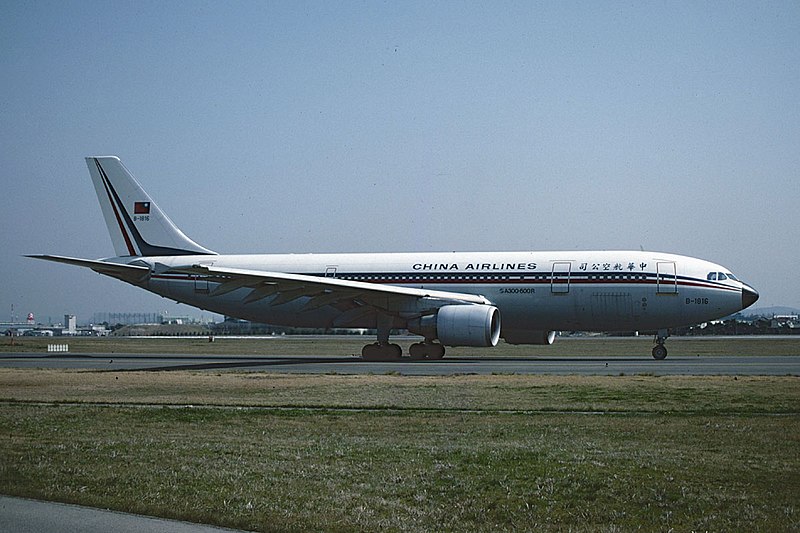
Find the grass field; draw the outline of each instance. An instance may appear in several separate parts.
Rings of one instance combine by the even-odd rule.
[[[558,531],[800,531],[800,377],[580,376],[518,376],[285,375],[250,372],[109,372],[1,369],[0,374],[0,493],[69,502],[260,531],[484,531],[507,530]],[[797,353],[797,345],[764,339],[748,348],[725,348],[739,344],[739,339],[716,342],[703,339],[694,347],[712,352]],[[613,352],[650,346],[646,339],[561,340],[551,345]],[[299,347],[282,339],[260,344],[284,343],[283,351],[331,350],[331,340],[301,340]],[[199,350],[209,344],[183,338],[183,346],[196,342]]]

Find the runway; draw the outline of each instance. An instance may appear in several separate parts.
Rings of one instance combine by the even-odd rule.
[[[9,353],[0,356],[0,368],[53,368],[79,370],[118,371],[174,371],[179,370],[202,371],[250,371],[284,373],[330,374],[383,374],[394,373],[404,375],[509,374],[576,375],[775,375],[800,375],[800,355],[770,356],[673,356],[661,361],[644,356],[572,357],[536,357],[514,358],[494,357],[472,358],[447,358],[436,361],[413,361],[407,360],[380,362],[365,361],[357,357],[319,356],[262,356],[194,355],[90,354]]]

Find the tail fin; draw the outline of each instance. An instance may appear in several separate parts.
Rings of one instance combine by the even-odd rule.
[[[187,237],[161,210],[116,156],[86,157],[88,167],[117,256],[146,256],[216,254]]]

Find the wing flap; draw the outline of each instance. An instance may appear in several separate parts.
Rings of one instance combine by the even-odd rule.
[[[305,305],[303,308],[304,311],[309,311],[318,309],[328,305],[334,305],[345,300],[352,300],[358,296],[358,292],[345,290],[339,291],[334,291],[330,289],[326,289],[322,293],[312,297]]]

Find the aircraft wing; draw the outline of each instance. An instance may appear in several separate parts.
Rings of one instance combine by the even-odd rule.
[[[62,263],[90,268],[96,272],[131,283],[141,282],[148,277],[150,272],[149,267],[136,265],[115,263],[99,260],[94,260],[53,255],[27,255],[27,257]]]
[[[414,288],[308,275],[197,265],[186,267],[172,267],[168,271],[207,276],[210,281],[220,284],[208,294],[212,297],[221,295],[243,288],[251,289],[243,301],[249,303],[277,294],[271,305],[285,304],[302,297],[310,297],[303,310],[314,310],[329,304],[354,311],[360,308],[364,311],[380,310],[393,314],[402,314],[406,316],[427,314],[445,305],[460,304],[492,304],[489,300],[480,295]],[[341,323],[347,322],[344,316]]]

